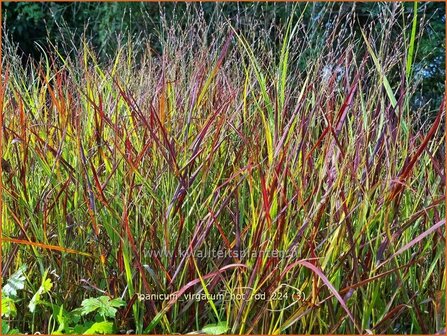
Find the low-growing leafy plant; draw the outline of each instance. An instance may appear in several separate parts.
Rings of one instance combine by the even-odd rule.
[[[28,305],[30,312],[34,314],[39,305],[50,307],[52,311],[50,320],[55,320],[59,326],[54,330],[49,330],[49,334],[110,334],[116,332],[114,321],[117,309],[125,305],[125,302],[121,299],[111,299],[107,296],[102,296],[95,298],[87,298],[81,303],[81,307],[68,311],[65,310],[63,305],[59,306],[42,299],[43,294],[50,294],[53,284],[50,278],[48,278],[48,271],[45,271],[41,280],[41,284],[31,299]],[[16,305],[20,300],[17,292],[25,289],[25,285],[27,265],[23,264],[20,268],[7,279],[2,289],[2,318],[8,318],[9,319],[17,317],[17,309]],[[2,319],[2,334],[20,334],[19,329],[11,329],[7,320]]]
[[[49,294],[53,286],[52,280],[47,277],[49,271],[45,271],[42,277],[41,285],[38,289],[34,294],[30,302],[29,301],[28,307],[31,313],[35,313],[36,307],[36,306],[40,304],[47,305],[51,305],[50,303],[42,299],[42,295],[45,294]]]
[[[1,306],[2,328],[2,334],[15,334],[20,333],[18,329],[11,329],[9,323],[4,318],[10,319],[17,317],[17,312],[16,303],[19,302],[18,295],[18,291],[23,290],[25,286],[25,282],[26,278],[24,274],[27,268],[27,264],[22,264],[16,272],[11,275],[5,282],[1,294]]]
[[[53,318],[56,318],[59,325],[57,329],[51,334],[109,334],[116,333],[116,329],[114,319],[118,308],[126,304],[122,299],[111,299],[106,296],[101,296],[97,298],[88,298],[83,301],[80,307],[68,312],[64,310],[63,306],[57,307],[56,308],[53,313]],[[89,315],[90,319],[85,320],[84,315]]]
[[[122,307],[126,303],[120,299],[116,299],[110,300],[110,298],[106,296],[101,296],[97,298],[91,298],[83,300],[82,304],[81,315],[86,315],[90,313],[95,312],[105,319],[108,317],[110,318],[114,318],[117,311],[116,307],[117,308]]]

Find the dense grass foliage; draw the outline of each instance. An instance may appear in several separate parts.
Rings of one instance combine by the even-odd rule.
[[[436,333],[445,326],[445,244],[444,101],[435,112],[425,106],[413,111],[410,102],[421,86],[411,73],[424,27],[399,4],[384,4],[378,22],[353,30],[358,21],[352,10],[343,12],[328,22],[324,6],[312,21],[304,20],[303,11],[296,11],[285,24],[265,26],[255,18],[238,26],[217,13],[212,19],[222,23],[210,35],[205,19],[194,11],[182,25],[165,21],[158,37],[163,52],[155,54],[149,44],[142,58],[134,53],[135,40],[129,39],[106,64],[98,61],[95,52],[85,40],[67,55],[56,48],[39,61],[23,65],[10,44],[4,47],[0,101],[2,109],[2,219],[3,331],[77,333],[119,332],[154,333],[339,333]]]

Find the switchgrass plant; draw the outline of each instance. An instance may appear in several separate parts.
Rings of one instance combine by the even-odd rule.
[[[411,100],[419,85],[411,69],[425,23],[398,3],[383,5],[379,20],[372,24],[360,26],[352,4],[336,15],[329,15],[332,6],[295,8],[287,22],[266,24],[252,17],[236,22],[216,11],[213,21],[222,23],[213,32],[194,5],[184,25],[165,20],[157,34],[163,52],[155,54],[149,45],[137,53],[134,39],[123,42],[109,62],[100,62],[86,39],[68,58],[57,47],[24,66],[15,56],[12,44],[3,43],[1,99],[3,128],[2,274],[5,280],[25,263],[24,282],[15,299],[17,313],[3,318],[9,327],[24,332],[69,333],[67,314],[88,298],[107,297],[126,301],[117,311],[113,328],[101,332],[274,334],[285,333],[436,333],[445,326],[445,243],[444,102],[435,112],[413,107]],[[30,311],[28,304],[48,272],[52,284],[41,296],[45,303]],[[428,112],[435,116],[421,128],[415,127],[415,120]],[[304,14],[313,11],[311,20]]]

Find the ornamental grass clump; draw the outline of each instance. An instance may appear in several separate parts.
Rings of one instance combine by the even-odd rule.
[[[206,332],[240,334],[319,333],[435,333],[445,324],[445,244],[444,99],[436,111],[415,107],[413,96],[419,87],[413,72],[418,40],[422,38],[425,21],[403,11],[402,4],[386,4],[376,24],[360,25],[353,8],[332,16],[329,5],[307,20],[311,4],[303,10],[294,10],[287,21],[268,25],[253,17],[242,23],[229,20],[217,11],[213,19],[220,23],[211,32],[205,19],[195,11],[188,12],[187,25],[164,20],[157,36],[162,50],[156,51],[131,39],[122,42],[108,61],[99,60],[86,39],[70,53],[57,47],[44,53],[42,60],[23,64],[15,57],[11,43],[3,47],[1,98],[3,127],[2,252],[3,278],[8,278],[24,263],[25,288],[17,291],[17,314],[4,319],[9,327],[26,332],[61,332],[62,317],[94,296],[120,303],[112,307],[113,329],[107,324],[107,332],[166,333]],[[27,306],[47,271],[52,284],[32,313]],[[428,120],[423,127],[416,127],[423,114]]]

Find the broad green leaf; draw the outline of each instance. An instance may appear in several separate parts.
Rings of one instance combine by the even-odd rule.
[[[50,292],[51,289],[53,284],[52,283],[51,279],[45,279],[42,284],[42,294]]]
[[[10,328],[8,324],[5,320],[2,320],[2,335],[12,335],[21,334],[19,330],[17,329],[10,329]]]
[[[53,284],[52,283],[51,279],[47,278],[47,275],[48,271],[45,271],[45,272],[42,278],[42,282],[41,285],[32,298],[28,306],[30,311],[33,313],[34,312],[37,305],[37,304],[42,303],[41,300],[41,295],[50,292],[51,289]]]
[[[58,329],[54,332],[51,334],[62,334],[66,326],[67,322],[68,322],[65,313],[64,315],[64,310],[63,305],[59,307],[58,308],[57,306],[58,310],[56,313],[57,319],[59,325]]]
[[[112,322],[102,321],[104,322],[99,322],[95,323],[88,329],[83,333],[84,335],[95,334],[112,334],[114,331],[113,323]]]
[[[1,308],[1,315],[7,317],[15,317],[17,314],[17,312],[14,300],[13,299],[9,297],[4,297],[6,298],[2,298]]]
[[[5,320],[2,320],[2,335],[6,335],[7,334],[9,330],[9,326]]]
[[[24,264],[13,274],[11,276],[6,282],[2,290],[2,296],[10,297],[12,296],[16,296],[17,294],[17,290],[20,290],[24,288],[25,279],[24,273],[26,270],[27,266]]]
[[[222,322],[215,324],[210,324],[203,327],[202,330],[205,333],[211,335],[218,335],[226,333],[229,329],[229,328],[226,321],[222,321]]]
[[[86,315],[92,312],[97,311],[100,316],[114,318],[117,311],[116,307],[117,308],[125,305],[124,301],[120,299],[116,299],[110,300],[110,298],[106,296],[102,296],[97,298],[90,298],[83,300],[81,304],[82,308],[82,315]]]
[[[34,313],[36,306],[38,302],[39,300],[40,302],[40,293],[36,292],[30,302],[28,306],[30,312]]]

